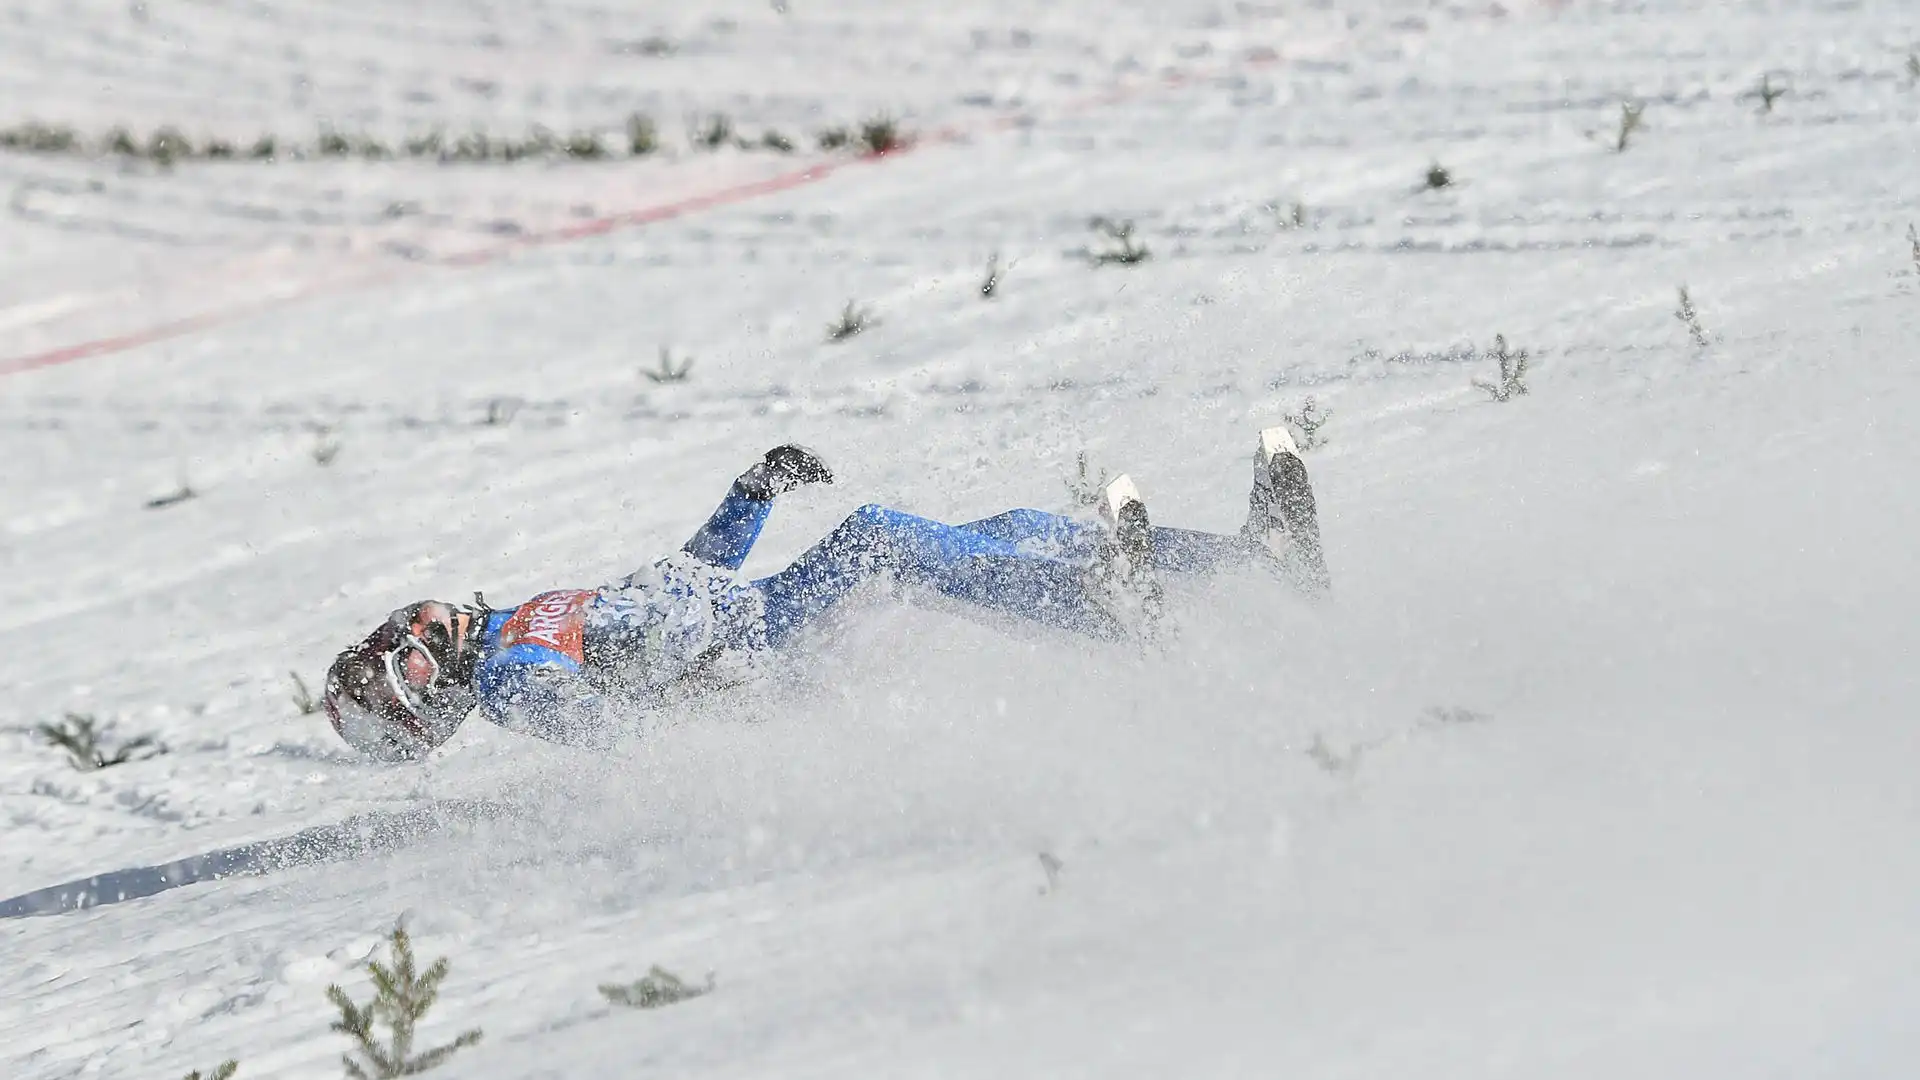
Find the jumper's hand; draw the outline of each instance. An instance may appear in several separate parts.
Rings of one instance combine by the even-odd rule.
[[[786,444],[768,451],[761,462],[757,463],[738,479],[751,498],[767,500],[803,485],[833,482],[832,470],[810,449],[793,444]]]

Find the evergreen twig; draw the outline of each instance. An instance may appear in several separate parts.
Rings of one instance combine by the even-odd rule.
[[[686,357],[678,366],[674,365],[670,349],[663,345],[659,350],[658,366],[653,369],[642,369],[641,374],[655,384],[677,383],[686,380],[694,363],[694,357]]]
[[[327,986],[326,997],[341,1013],[329,1030],[352,1037],[364,1062],[355,1060],[351,1054],[343,1055],[342,1064],[351,1080],[384,1080],[413,1075],[435,1068],[458,1050],[477,1044],[483,1035],[479,1029],[467,1030],[447,1044],[418,1054],[414,1052],[416,1027],[437,1001],[439,986],[449,970],[448,959],[439,958],[423,972],[418,972],[405,923],[397,924],[389,936],[391,966],[370,959],[365,967],[374,984],[375,997],[365,1005],[356,1005],[338,984]],[[384,1026],[388,1035],[384,1043],[375,1036],[375,1027]]]
[[[1644,102],[1622,102],[1620,106],[1620,117],[1615,138],[1614,151],[1622,154],[1628,146],[1632,134],[1640,128],[1645,107]]]
[[[1685,325],[1696,347],[1705,348],[1709,343],[1709,337],[1701,323],[1687,287],[1683,285],[1678,287],[1678,304],[1674,316]]]
[[[610,1003],[650,1010],[705,995],[715,989],[715,980],[710,973],[705,984],[691,984],[655,964],[650,967],[648,974],[631,984],[601,984],[597,989]]]
[[[1320,430],[1331,417],[1331,412],[1322,408],[1314,398],[1308,397],[1297,414],[1283,414],[1283,419],[1294,427],[1300,434],[1298,448],[1304,452],[1325,444],[1319,434]]]
[[[1064,863],[1060,858],[1048,851],[1041,851],[1036,854],[1046,880],[1046,884],[1041,890],[1041,894],[1045,895],[1057,890],[1061,874],[1064,868]]]
[[[332,436],[330,429],[323,427],[317,430],[314,445],[310,452],[313,462],[323,467],[330,465],[337,457],[342,448],[342,443]]]
[[[489,400],[484,421],[485,426],[496,427],[509,425],[523,404],[518,399],[498,397]]]
[[[199,493],[184,478],[175,490],[150,498],[145,504],[146,509],[160,509],[176,505],[195,498]]]
[[[301,677],[296,671],[289,671],[288,675],[293,685],[293,691],[290,696],[292,701],[301,715],[310,715],[318,711],[319,703],[313,696]]]
[[[873,155],[883,155],[906,146],[906,139],[900,131],[898,123],[890,116],[883,113],[870,118],[860,124],[859,143],[866,152]]]
[[[1094,266],[1109,265],[1134,265],[1145,261],[1151,257],[1151,251],[1142,243],[1135,242],[1134,233],[1134,224],[1131,220],[1119,222],[1103,217],[1096,217],[1090,220],[1090,227],[1104,234],[1115,245],[1105,250],[1093,252],[1089,256]]]
[[[60,724],[40,723],[36,729],[46,743],[65,751],[73,768],[79,771],[93,771],[155,756],[165,751],[153,736],[138,736],[124,742],[110,752],[103,747],[103,740],[109,729],[99,727],[94,716],[68,712]]]
[[[877,322],[869,311],[861,308],[853,301],[849,299],[838,321],[827,326],[827,339],[831,342],[840,342],[864,332]]]
[[[73,128],[29,122],[12,128],[0,129],[0,148],[43,154],[71,153],[78,148],[80,140]]]
[[[697,118],[689,122],[689,142],[696,148],[714,152],[733,141],[734,131],[732,119],[723,113],[713,113],[704,118]]]
[[[1101,500],[1103,491],[1110,478],[1103,466],[1095,472],[1090,472],[1088,456],[1084,450],[1076,454],[1076,472],[1065,481],[1067,491],[1074,507],[1095,507]]]
[[[1529,390],[1524,381],[1529,367],[1529,350],[1510,351],[1504,335],[1496,335],[1494,355],[1498,365],[1498,380],[1494,382],[1476,379],[1471,382],[1476,387],[1486,392],[1497,402],[1506,402],[1517,396],[1529,394]]]
[[[562,145],[563,152],[570,158],[577,160],[601,160],[609,156],[606,148],[597,133],[590,131],[575,131],[568,136]]]
[[[658,134],[654,121],[647,115],[635,112],[627,118],[626,130],[630,155],[636,157],[650,155],[658,149]]]

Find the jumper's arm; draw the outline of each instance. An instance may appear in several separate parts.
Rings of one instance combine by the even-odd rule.
[[[703,562],[730,570],[739,570],[763,528],[772,507],[771,497],[757,499],[744,478],[735,482],[709,519],[683,546],[682,550]]]
[[[739,570],[764,526],[774,497],[804,484],[833,482],[831,471],[812,451],[789,443],[770,450],[763,459],[738,477],[717,509],[681,550],[705,563],[731,570]]]

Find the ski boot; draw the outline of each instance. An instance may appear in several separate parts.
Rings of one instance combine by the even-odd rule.
[[[1320,596],[1330,589],[1330,573],[1324,557],[1314,495],[1297,447],[1284,426],[1262,430],[1254,461],[1254,476],[1249,505],[1249,516],[1242,533],[1262,556],[1271,561],[1308,596]]]
[[[1164,592],[1152,568],[1153,532],[1145,503],[1132,479],[1122,473],[1103,487],[1097,509],[1107,534],[1090,569],[1087,594],[1122,636],[1151,636],[1164,610]]]

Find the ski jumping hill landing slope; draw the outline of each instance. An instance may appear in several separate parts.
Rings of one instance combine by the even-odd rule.
[[[136,899],[0,921],[0,1076],[173,1077],[236,1057],[242,1078],[339,1076],[329,983],[365,997],[364,960],[402,915],[422,957],[452,961],[423,1043],[483,1029],[440,1073],[459,1077],[1890,1077],[1920,1059],[1920,666],[1914,653],[1920,416],[1920,91],[1907,71],[1920,20],[1910,3],[1104,4],[452,4],[63,4],[44,0],[0,11],[1,122],[311,143],[319,126],[396,143],[425,131],[623,130],[635,111],[657,120],[661,148],[638,159],[177,161],[0,151],[0,360],[129,338],[0,383],[0,897],[145,867],[148,886],[254,852],[274,871],[153,889]],[[513,598],[612,579],[684,540],[741,468],[783,440],[818,447],[840,482],[784,498],[747,572],[777,567],[864,501],[962,521],[1016,505],[1065,510],[1077,462],[1134,475],[1160,521],[1231,530],[1243,514],[1253,435],[1311,400],[1322,423],[1309,453],[1336,594],[1319,608],[1253,578],[1173,593],[1171,642],[1152,653],[971,621],[934,602],[862,603],[765,684],[640,718],[611,755],[539,745],[475,721],[424,768],[363,763],[288,698],[388,609],[425,596]],[[81,773],[35,733],[72,712],[167,752]],[[611,1008],[594,989],[661,966],[716,989],[658,1012]],[[915,144],[874,160],[816,144],[815,132],[889,113]],[[1522,393],[1490,394],[1496,336],[1530,357]],[[718,113],[749,141],[784,130],[796,150],[693,145]],[[1119,262],[1093,218],[1128,223],[1146,258]],[[682,380],[645,378],[663,348],[694,361]],[[630,211],[689,200],[696,209],[635,227]],[[720,205],[705,194],[802,174]],[[828,340],[850,300],[863,331]]]

